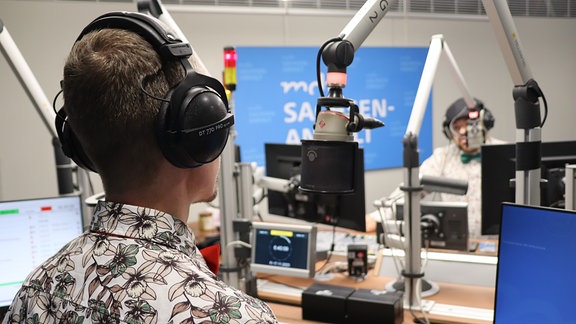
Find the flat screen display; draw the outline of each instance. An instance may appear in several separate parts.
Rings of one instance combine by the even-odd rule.
[[[0,202],[0,310],[8,307],[27,276],[36,267],[54,254],[67,243],[74,238],[80,235],[83,231],[81,201],[80,196],[61,196],[59,197]]]
[[[350,229],[364,232],[366,228],[365,195],[364,150],[360,148],[356,151],[354,177],[354,193],[348,194],[318,194],[306,193],[296,190],[284,193],[268,189],[268,208],[270,214],[289,217],[314,223],[321,223]],[[302,145],[267,143],[265,147],[266,157],[266,175],[273,178],[288,179],[300,185]]]
[[[312,225],[300,225],[269,223],[253,223],[252,254],[252,258],[251,267],[254,271],[281,275],[303,277],[313,277],[315,272],[316,227]]]
[[[504,203],[502,207],[502,218],[499,241],[494,320],[497,324],[512,323],[567,323],[574,322],[574,306],[573,297],[576,290],[576,282],[574,278],[574,270],[576,266],[576,260],[573,256],[576,249],[576,212],[557,208],[528,206]]]
[[[513,180],[516,176],[516,143],[512,144],[482,145],[482,152],[482,231],[482,235],[497,235],[499,231],[502,202],[515,202],[515,185]],[[542,142],[540,147],[541,153],[541,161],[540,165],[542,184],[540,188],[540,205],[560,208],[564,208],[564,196],[565,188],[563,179],[565,174],[565,164],[576,164],[576,141],[558,141],[556,142]]]

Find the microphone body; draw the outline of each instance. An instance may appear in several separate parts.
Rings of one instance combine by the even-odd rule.
[[[316,119],[314,126],[313,140],[302,140],[302,157],[300,190],[307,193],[328,194],[354,194],[355,172],[358,163],[363,160],[358,157],[358,144],[354,139],[353,132],[357,132],[365,128],[383,127],[383,123],[373,118],[367,118],[358,113],[358,108],[351,100],[335,97],[325,97],[318,100]],[[337,111],[329,110],[320,110],[321,105],[349,107],[351,112],[349,116]]]
[[[346,115],[335,111],[328,110],[318,113],[315,125],[315,132],[312,140],[302,140],[302,161],[300,190],[309,193],[334,194],[349,194],[354,192],[354,171],[356,167],[356,158],[358,147],[358,143],[354,141],[354,136],[348,131],[349,119]]]
[[[477,119],[471,119],[467,121],[466,134],[467,146],[470,148],[480,148],[485,141],[485,130],[481,122]]]

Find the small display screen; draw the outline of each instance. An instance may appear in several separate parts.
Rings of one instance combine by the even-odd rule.
[[[20,288],[29,272],[50,257],[71,240],[83,233],[81,196],[61,196],[59,197],[0,202],[0,249],[2,253],[0,260],[0,309],[9,306],[17,292]]]
[[[307,269],[308,255],[309,233],[296,232],[288,230],[272,229],[257,229],[255,241],[256,250],[254,262],[260,264],[290,268]]]

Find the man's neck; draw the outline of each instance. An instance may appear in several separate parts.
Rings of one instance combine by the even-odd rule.
[[[106,200],[138,206],[150,208],[165,212],[181,220],[186,223],[188,219],[190,203],[190,199],[186,180],[186,176],[182,174],[178,175],[161,173],[163,176],[158,176],[142,185],[130,189],[117,192],[110,190],[106,190]]]

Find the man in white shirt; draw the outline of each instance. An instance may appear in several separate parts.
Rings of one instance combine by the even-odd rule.
[[[481,236],[481,176],[480,145],[469,144],[471,128],[469,122],[472,118],[478,120],[477,129],[481,138],[481,144],[498,144],[504,142],[490,136],[489,131],[494,125],[495,120],[492,114],[483,104],[480,100],[476,99],[477,110],[469,110],[464,98],[460,98],[451,104],[446,111],[443,123],[443,132],[450,141],[448,145],[434,149],[433,154],[422,163],[419,170],[421,175],[464,180],[468,182],[468,190],[466,195],[458,195],[443,193],[431,193],[425,192],[422,199],[459,202],[468,202],[468,209],[469,237],[473,238]],[[380,216],[378,210],[371,213],[367,220],[367,231],[375,230],[375,222],[380,222]],[[392,201],[403,198],[405,193],[397,187],[387,198]]]

